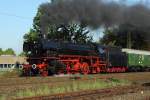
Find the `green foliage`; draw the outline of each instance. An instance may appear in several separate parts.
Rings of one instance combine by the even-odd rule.
[[[49,22],[51,21],[44,22],[46,23],[44,27],[46,27],[43,33],[42,28],[43,28],[42,24],[43,25],[41,21],[41,17],[47,13],[45,12],[44,12],[39,6],[38,11],[35,17],[34,18],[33,23],[33,27],[29,32],[24,35],[24,41],[32,43],[32,42],[36,41],[40,38],[39,35],[41,35],[45,34],[48,39],[62,41],[66,41],[76,43],[87,43],[92,41],[92,37],[88,36],[89,32],[88,30],[80,25],[74,24],[68,24],[62,25],[58,24],[57,26],[55,25],[51,25]],[[56,2],[55,0],[52,2]]]
[[[41,32],[41,28],[40,30],[41,26],[40,23],[41,25],[40,19],[42,15],[42,12],[40,7],[39,6],[36,16],[34,17],[33,24],[33,28],[36,33],[40,33]]]
[[[100,43],[106,45],[114,46],[116,42],[117,38],[116,34],[112,32],[114,31],[110,29],[108,30],[107,28],[104,33],[104,37],[100,40]]]
[[[4,54],[3,53],[3,51],[1,47],[0,49],[0,55]]]
[[[25,34],[24,37],[24,41],[31,42],[39,40],[38,39],[38,34],[37,33],[34,29],[30,29],[29,33]]]
[[[133,26],[129,24],[125,23],[126,24],[122,24],[117,27],[113,28],[109,28],[105,30],[104,35],[104,37],[99,41],[103,44],[108,45],[112,45],[119,46],[125,48],[140,49],[149,50],[150,48],[150,46],[149,39],[148,39],[150,35],[148,31],[144,31],[147,29],[144,30],[140,28]]]
[[[11,48],[5,49],[7,50],[2,50],[2,48],[0,48],[0,55],[16,55],[14,50]]]
[[[89,31],[85,28],[80,25],[74,24],[73,23],[62,25],[59,24],[55,25],[50,24],[50,21],[45,22],[45,26],[41,26],[43,25],[41,21],[41,17],[47,13],[48,12],[44,12],[39,6],[38,11],[35,17],[34,16],[33,25],[33,29],[29,29],[31,30],[26,34],[24,36],[24,40],[30,42],[32,42],[38,40],[38,35],[42,33],[42,34],[46,34],[46,36],[48,39],[62,41],[67,41],[77,43],[85,43],[90,42],[92,41],[92,37],[88,36]],[[46,27],[44,31],[43,28],[43,27]],[[54,0],[53,2],[55,2]]]
[[[16,55],[13,49],[11,48],[9,48],[5,50],[3,54],[8,55]]]
[[[13,49],[11,48],[9,48],[4,51],[2,51],[2,54],[5,55],[16,55]]]
[[[62,25],[59,27],[53,26],[55,25],[50,25],[48,29],[48,36],[47,36],[49,39],[61,41],[67,41],[77,43],[85,43],[90,42],[92,41],[92,37],[88,36],[89,31],[85,28],[80,26],[81,25],[74,24],[70,24],[68,25]]]
[[[21,57],[25,57],[27,54],[24,52],[22,52],[18,55]]]

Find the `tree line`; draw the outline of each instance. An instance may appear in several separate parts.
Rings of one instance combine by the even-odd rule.
[[[7,50],[2,50],[2,48],[0,48],[0,55],[16,55],[15,51],[11,48],[5,49]]]
[[[46,37],[48,39],[62,41],[66,41],[76,43],[87,43],[94,42],[93,37],[94,36],[89,36],[90,31],[89,31],[87,27],[79,23],[62,23],[64,24],[59,23],[55,24],[50,24],[51,20],[47,20],[47,22],[42,22],[42,16],[47,16],[48,18],[47,8],[45,8],[41,6],[39,6],[36,16],[34,18],[33,22],[33,26],[30,30],[29,32],[24,35],[24,41],[34,42],[35,41],[42,37]],[[150,28],[148,27],[143,27],[143,25],[134,25],[131,20],[131,23],[129,20],[129,22],[118,24],[120,25],[114,26],[116,25],[112,26],[104,27],[103,37],[101,38],[99,38],[99,42],[97,43],[104,45],[118,46],[123,48],[127,48],[145,50],[150,50]],[[59,2],[59,0],[52,0],[52,4],[53,2],[54,4]],[[43,26],[41,25],[45,25],[44,32],[43,30]],[[45,3],[45,5],[48,5],[50,3]]]

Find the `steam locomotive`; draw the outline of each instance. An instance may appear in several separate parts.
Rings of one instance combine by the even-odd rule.
[[[27,76],[40,75],[44,76],[58,74],[74,74],[78,73],[85,74],[94,74],[104,72],[112,73],[113,72],[137,71],[150,70],[150,52],[130,49],[123,49],[119,47],[116,47],[106,46],[94,43],[81,44],[65,42],[63,41],[54,41],[46,39],[42,39],[40,40],[32,43],[28,42],[24,42],[23,49],[24,51],[28,53],[27,61],[29,64],[24,65],[23,70],[23,74]]]

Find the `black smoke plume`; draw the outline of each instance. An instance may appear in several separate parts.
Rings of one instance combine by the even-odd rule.
[[[142,29],[146,31],[148,28],[150,31],[150,9],[147,7],[141,4],[136,4],[132,6],[128,6],[124,4],[120,3],[112,2],[107,2],[100,0],[53,0],[55,1],[51,3],[47,3],[40,5],[40,9],[42,13],[42,15],[40,18],[41,29],[42,29],[44,33],[47,28],[48,24],[53,24],[57,25],[61,24],[76,23],[80,24],[85,27],[90,27],[95,29],[101,27],[101,26],[106,27],[112,27],[117,26],[124,23],[127,23],[133,26],[135,26]]]

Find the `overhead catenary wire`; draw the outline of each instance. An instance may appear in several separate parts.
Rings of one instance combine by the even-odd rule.
[[[4,16],[13,17],[25,20],[33,20],[33,18],[32,17],[22,16],[15,14],[3,12],[0,11],[0,15]]]

